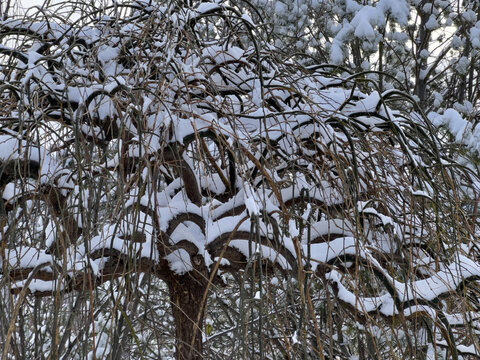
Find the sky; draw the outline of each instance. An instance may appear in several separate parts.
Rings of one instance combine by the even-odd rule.
[[[44,2],[44,0],[17,0],[23,7],[27,9],[28,8],[37,5],[42,5]],[[52,3],[65,1],[63,0],[51,0]]]
[[[37,5],[41,5],[43,2],[43,0],[19,0],[19,3],[26,9],[33,6]]]
[[[28,6],[38,5],[42,3],[44,1],[40,0],[21,0],[21,4],[22,3],[24,7],[30,7]]]
[[[26,12],[30,9],[35,6],[41,6],[46,2],[44,1],[49,1],[50,5],[61,4],[63,9],[68,9],[68,5],[71,4],[75,3],[75,2],[63,0],[16,0],[16,2],[20,5],[23,10],[20,10],[19,9],[20,13]],[[100,0],[96,0],[95,2],[99,4],[105,3],[110,1]],[[86,3],[86,1],[82,0],[78,1],[79,4]],[[36,11],[32,9],[31,11]],[[72,19],[75,17],[71,18]]]
[[[17,0],[18,3],[26,10],[31,7],[36,6],[41,6],[44,2],[46,0]],[[52,3],[59,2],[65,2],[65,0],[51,0]]]

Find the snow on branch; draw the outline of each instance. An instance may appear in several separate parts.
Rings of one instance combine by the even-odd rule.
[[[444,166],[451,151],[440,142],[428,126],[444,124],[459,141],[467,126],[452,112],[430,120],[404,110],[411,98],[390,92],[368,92],[355,77],[324,70],[331,67],[306,67],[281,57],[237,7],[222,2],[202,3],[186,12],[172,5],[162,7],[137,1],[120,16],[110,12],[111,22],[92,17],[69,25],[58,23],[52,18],[36,21],[7,20],[0,23],[0,34],[21,34],[23,41],[0,47],[2,83],[9,86],[0,92],[2,126],[0,137],[1,190],[5,201],[1,242],[2,276],[12,278],[11,290],[18,293],[24,286],[37,296],[85,290],[89,281],[96,285],[133,272],[149,272],[165,280],[188,275],[205,286],[211,278],[221,281],[221,272],[242,270],[253,263],[299,276],[322,278],[334,286],[338,299],[360,313],[412,317],[419,312],[434,317],[441,312],[450,323],[458,310],[443,311],[442,299],[459,296],[459,289],[479,280],[480,268],[474,243],[476,225],[468,222],[463,201],[478,198],[477,177],[453,161]],[[376,28],[384,26],[389,13],[399,22],[406,23],[405,2],[384,0],[374,7],[350,8],[356,16],[332,39],[331,60],[341,62],[343,39],[352,34],[359,38],[374,39]],[[352,267],[367,267],[367,283],[345,281]],[[375,288],[376,294],[365,294],[369,288]]]

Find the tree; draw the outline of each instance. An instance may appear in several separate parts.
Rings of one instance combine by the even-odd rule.
[[[476,160],[467,150],[439,135],[450,133],[460,139],[469,125],[453,110],[428,118],[415,98],[400,90],[383,91],[377,82],[332,65],[304,63],[286,59],[268,41],[267,33],[254,25],[248,3],[200,3],[192,7],[174,3],[163,6],[141,1],[98,8],[85,6],[79,18],[72,18],[72,12],[53,7],[40,10],[36,18],[6,19],[0,23],[2,130],[0,137],[1,187],[3,192],[1,253],[2,285],[13,294],[1,305],[12,313],[2,312],[3,356],[25,357],[29,350],[25,335],[26,321],[40,326],[27,299],[50,297],[57,311],[74,297],[70,318],[53,314],[49,357],[69,357],[74,349],[84,348],[84,355],[119,357],[122,349],[107,346],[111,340],[128,334],[134,341],[140,357],[155,354],[149,342],[137,335],[141,321],[133,323],[128,311],[141,305],[152,311],[151,301],[162,303],[157,277],[166,285],[174,321],[176,359],[201,359],[205,354],[203,337],[208,298],[214,286],[232,285],[223,275],[228,272],[249,278],[249,302],[259,301],[249,320],[260,314],[258,343],[246,345],[240,357],[292,356],[297,336],[307,343],[301,356],[328,358],[353,356],[375,358],[441,355],[478,354],[478,250],[476,242],[476,208],[479,196]],[[262,307],[275,302],[265,298],[271,276],[296,278],[294,301],[303,304],[296,332],[271,337],[262,321]],[[97,288],[105,291],[117,317],[107,325],[101,319]],[[84,318],[74,319],[77,303],[86,308]],[[87,328],[71,339],[77,320]],[[144,323],[156,324],[145,311]],[[432,125],[448,125],[445,133]],[[122,323],[122,332],[112,329]],[[370,83],[380,91],[369,91]]]
[[[442,111],[453,106],[467,117],[479,119],[476,113],[478,106],[478,57],[480,46],[479,1],[388,0],[370,1],[343,0],[321,1],[302,0],[293,2],[278,0],[271,1],[255,0],[260,9],[267,9],[257,18],[264,23],[276,23],[270,33],[277,46],[290,55],[306,53],[316,61],[345,65],[375,80],[382,91],[394,88],[414,94],[426,112],[431,110]]]

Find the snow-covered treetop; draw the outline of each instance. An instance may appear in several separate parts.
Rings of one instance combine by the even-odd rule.
[[[321,1],[299,0],[294,2],[282,0],[252,0],[260,12],[251,11],[251,16],[269,28],[268,35],[279,51],[284,51],[305,63],[313,61],[329,62],[353,68],[367,77],[374,80],[381,90],[400,88],[415,95],[424,108],[442,112],[452,106],[465,116],[478,119],[478,97],[475,90],[479,85],[480,13],[478,0],[463,1],[425,0],[325,0]]]

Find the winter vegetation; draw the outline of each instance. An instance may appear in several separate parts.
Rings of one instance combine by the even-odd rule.
[[[148,0],[116,2],[51,2],[22,12],[14,0],[0,3],[0,331],[1,359],[480,359],[480,258],[478,204],[480,199],[479,132],[476,126],[480,118],[480,1],[398,0],[248,0],[204,2]]]

